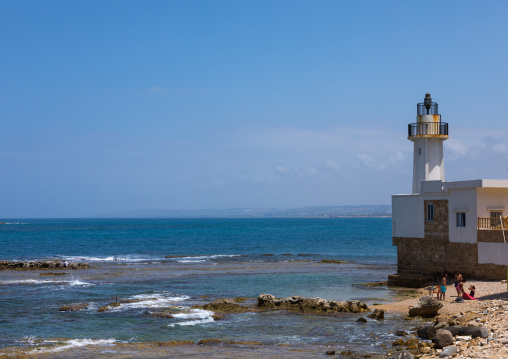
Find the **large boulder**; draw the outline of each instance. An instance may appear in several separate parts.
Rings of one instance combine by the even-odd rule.
[[[454,338],[451,332],[447,330],[443,329],[441,329],[437,331],[434,341],[436,350],[437,349],[441,349],[448,346],[452,345],[454,342]]]
[[[489,332],[487,328],[483,326],[479,326],[475,327],[473,326],[471,327],[461,327],[459,332],[458,335],[465,336],[470,336],[473,338],[479,338],[477,337],[484,338],[488,338],[489,334]]]
[[[437,331],[437,329],[433,326],[426,326],[417,329],[417,333],[418,337],[431,340],[435,338]]]
[[[413,317],[420,316],[426,318],[435,317],[437,314],[439,309],[443,308],[443,304],[436,299],[428,296],[425,296],[420,298],[419,302],[414,306],[409,309],[409,316]]]

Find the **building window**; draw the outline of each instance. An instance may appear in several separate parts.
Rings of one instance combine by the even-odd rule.
[[[428,203],[430,204],[427,204],[427,221],[433,221],[434,219],[434,205],[432,203]]]
[[[456,223],[457,227],[465,227],[466,225],[466,213],[464,212],[457,212],[456,215]]]
[[[497,211],[490,211],[490,220],[491,228],[497,229],[501,229],[501,219],[503,216],[503,212],[501,211],[495,210]]]
[[[418,155],[421,155],[421,148],[418,148]]]

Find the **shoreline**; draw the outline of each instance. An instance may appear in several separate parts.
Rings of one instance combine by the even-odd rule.
[[[342,347],[332,342],[317,344],[277,344],[271,345],[258,342],[227,341],[203,338],[200,342],[186,341],[154,342],[124,343],[105,339],[88,340],[82,339],[54,339],[56,343],[50,344],[50,340],[41,341],[39,349],[35,347],[9,347],[0,349],[0,358],[15,357],[59,358],[76,357],[99,358],[103,357],[116,358],[134,357],[147,358],[176,358],[188,356],[206,356],[210,358],[238,357],[245,358],[305,358],[321,356],[338,356],[347,355],[351,358],[360,357],[387,358],[397,350],[386,343],[386,354],[374,353],[356,352],[354,347]],[[484,300],[464,301],[464,303],[454,303],[457,294],[453,285],[447,285],[447,296],[444,301],[439,301],[444,305],[439,311],[438,316],[456,317],[468,313],[476,313],[480,315],[476,322],[488,328],[490,339],[477,339],[455,342],[459,352],[456,358],[495,358],[508,356],[508,327],[502,324],[508,322],[508,309],[507,284],[499,281],[471,281],[467,284],[475,284],[478,294],[483,294]],[[417,303],[420,297],[428,295],[428,290],[422,288],[407,290],[417,294],[407,299],[408,294],[402,294],[394,301],[372,305],[371,309],[381,309],[401,317],[407,316],[409,308]],[[423,359],[439,358],[440,349],[435,350],[428,348],[428,353],[417,355]],[[412,332],[402,339],[416,338],[416,333]],[[420,319],[414,317],[415,326]],[[394,323],[393,332],[399,329]]]

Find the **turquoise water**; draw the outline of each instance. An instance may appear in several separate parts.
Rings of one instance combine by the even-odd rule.
[[[193,310],[173,319],[154,318],[150,314],[159,308],[177,305],[187,310],[194,304],[204,304],[218,298],[248,297],[251,302],[261,293],[269,293],[281,298],[296,295],[334,300],[360,299],[368,302],[388,300],[395,294],[387,288],[366,288],[353,283],[387,280],[387,275],[396,272],[396,252],[391,243],[391,218],[321,218],[317,219],[122,219],[6,220],[7,224],[0,226],[0,260],[28,260],[65,259],[71,262],[89,262],[93,269],[69,271],[63,276],[40,276],[38,271],[0,271],[0,346],[23,345],[22,338],[66,338],[113,339],[119,341],[135,341],[199,340],[205,338],[261,341],[267,344],[336,342],[345,345],[364,345],[369,332],[391,332],[393,323],[372,321],[368,327],[358,326],[355,321],[358,315],[345,315],[339,318],[279,313],[253,313],[228,315],[223,321],[213,321],[208,311]],[[98,313],[98,308],[114,301],[115,297],[138,300],[105,313]],[[89,308],[80,312],[58,312],[60,305],[87,302]],[[342,264],[320,264],[324,258],[350,261]]]

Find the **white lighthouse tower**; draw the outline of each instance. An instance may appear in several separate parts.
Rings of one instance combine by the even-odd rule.
[[[412,193],[421,193],[420,185],[422,181],[440,180],[445,181],[443,153],[443,141],[448,139],[448,124],[441,121],[441,115],[438,114],[438,104],[432,101],[430,93],[426,93],[424,103],[417,103],[417,122],[408,125],[408,139],[414,143],[413,176],[413,180]]]

